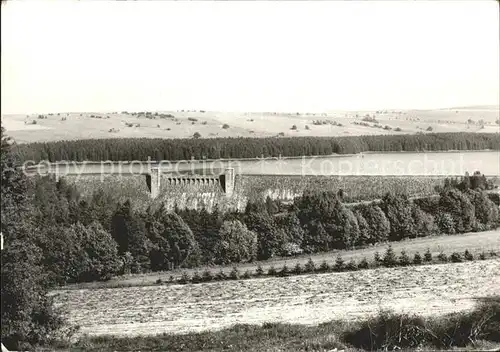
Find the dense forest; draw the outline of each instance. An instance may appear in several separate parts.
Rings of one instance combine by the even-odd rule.
[[[138,160],[147,160],[148,156],[155,160],[187,160],[193,157],[197,159],[242,158],[251,158],[260,157],[329,155],[333,153],[348,154],[370,151],[384,152],[407,151],[479,150],[485,149],[500,150],[500,134],[482,133],[467,133],[441,133],[405,135],[354,136],[336,137],[298,137],[286,138],[282,137],[254,138],[172,139],[151,139],[143,138],[82,140],[70,141],[42,142],[17,145],[14,151],[21,160],[31,160],[38,162],[42,160],[57,161],[65,160],[78,161],[95,161],[110,160],[115,161]]]
[[[404,194],[388,194],[379,202],[348,206],[343,198],[343,191],[307,191],[292,204],[286,205],[268,198],[264,201],[249,203],[244,211],[227,212],[183,209],[168,210],[161,204],[135,210],[130,201],[121,202],[102,190],[96,191],[91,198],[83,198],[74,185],[62,179],[57,182],[47,176],[28,179],[28,192],[32,211],[29,216],[36,226],[37,238],[35,242],[43,254],[43,264],[48,274],[47,281],[54,285],[108,279],[115,275],[196,267],[202,265],[228,264],[264,260],[278,256],[291,256],[303,253],[324,252],[337,249],[347,249],[379,243],[440,234],[452,234],[492,229],[500,225],[498,206],[490,198],[485,190],[493,187],[482,174],[466,175],[461,180],[449,179],[438,190],[439,196],[412,201]]]

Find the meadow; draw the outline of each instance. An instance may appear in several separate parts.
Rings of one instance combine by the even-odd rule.
[[[424,316],[437,315],[473,309],[476,299],[494,296],[500,286],[500,259],[492,259],[484,261],[409,267],[372,269],[353,272],[305,275],[288,277],[255,279],[187,285],[148,286],[92,290],[86,289],[56,291],[56,306],[67,310],[68,323],[80,326],[79,333],[92,336],[103,335],[125,336],[154,335],[164,333],[177,334],[225,329],[235,324],[260,324],[274,322],[310,324],[317,324],[335,319],[352,322],[378,314],[382,310],[390,310],[399,313],[418,314]]]
[[[399,111],[391,110],[369,111],[333,111],[325,113],[311,113],[303,112],[283,113],[265,112],[259,113],[207,111],[164,111],[149,115],[126,112],[48,112],[43,114],[44,118],[38,118],[39,114],[17,115],[2,115],[2,122],[9,134],[19,143],[96,138],[134,138],[138,137],[157,138],[191,138],[197,131],[201,138],[234,137],[304,136],[347,136],[393,134],[413,134],[419,132],[498,132],[499,109],[495,106],[426,110],[415,110]]]

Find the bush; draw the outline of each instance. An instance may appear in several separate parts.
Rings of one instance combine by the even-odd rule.
[[[201,283],[202,281],[202,277],[198,271],[199,270],[196,270],[193,275],[191,279],[191,282],[194,283]]]
[[[242,274],[241,278],[244,279],[250,279],[251,277],[251,272],[248,270],[247,270]]]
[[[212,273],[208,268],[204,270],[202,274],[202,278],[203,282],[208,282],[212,281],[214,277]]]
[[[299,275],[297,274],[301,274],[303,272],[302,267],[299,262],[297,262],[293,270],[293,273]]]
[[[388,312],[382,312],[380,315],[363,321],[357,329],[348,332],[344,334],[343,339],[354,346],[366,350],[394,350],[404,348],[415,348],[420,347],[426,328],[425,323],[423,319],[405,314],[396,314]]]
[[[368,350],[418,350],[425,346],[432,346],[439,350],[451,350],[455,347],[466,347],[475,346],[478,341],[500,342],[500,299],[496,297],[479,304],[472,312],[456,313],[450,314],[444,317],[435,317],[425,318],[413,315],[384,312],[373,318],[365,320],[351,330],[343,334],[343,340],[357,348]]]
[[[162,284],[162,282],[163,282],[161,278],[159,278],[154,282],[157,284]]]
[[[454,263],[458,263],[463,261],[461,256],[460,253],[456,252],[452,253],[450,257],[450,261]]]
[[[422,258],[419,252],[416,252],[414,255],[413,264],[417,265],[422,264]]]
[[[433,131],[433,129],[430,125],[426,130],[426,131],[430,131],[428,132]]]
[[[193,138],[197,139],[201,137],[201,134],[199,132],[196,132],[193,134]]]
[[[223,124],[222,128],[224,129],[228,129],[230,126],[227,124]]]
[[[447,262],[448,261],[448,257],[442,252],[440,253],[439,253],[437,257],[439,261],[443,262]]]
[[[397,265],[397,260],[396,255],[391,245],[389,245],[384,255],[383,262],[384,266],[389,267],[393,267]]]
[[[329,271],[330,269],[330,267],[326,261],[327,260],[323,260],[321,264],[320,263],[319,272],[323,272],[324,273]]]
[[[256,269],[256,276],[259,277],[263,275],[264,273],[262,266],[259,263]]]
[[[227,280],[227,276],[223,270],[221,268],[220,271],[216,274],[215,279],[218,281],[222,281]]]
[[[297,130],[297,126],[295,125],[294,124],[291,128],[291,130]]]
[[[479,258],[481,260],[485,260],[486,259],[486,255],[485,252],[481,252],[483,253],[480,253]]]
[[[464,254],[464,258],[465,260],[472,261],[474,258],[473,254],[468,251],[470,250],[465,250]]]
[[[315,271],[315,264],[311,257],[309,259],[305,265],[304,268],[304,272],[309,273],[311,273]]]
[[[453,218],[451,214],[447,213],[439,213],[436,219],[436,222],[439,229],[441,233],[448,234],[455,234],[455,223]]]
[[[374,263],[376,266],[381,265],[382,261],[382,259],[379,252],[377,250],[374,254]]]
[[[360,269],[365,269],[369,268],[369,264],[366,258],[367,257],[363,257],[363,259],[359,262],[358,267]]]
[[[403,266],[407,266],[411,264],[411,262],[410,258],[404,249],[403,251],[402,249],[399,259],[399,265]]]
[[[278,273],[277,272],[273,265],[272,264],[268,270],[267,274],[270,276],[274,276]]]
[[[346,264],[345,269],[345,270],[349,271],[353,271],[358,270],[358,266],[357,266],[355,261],[353,260],[355,259],[352,259]]]
[[[229,275],[229,279],[233,280],[237,280],[241,277],[240,276],[239,272],[236,266],[233,266],[233,267]]]
[[[216,243],[213,249],[213,254],[215,258],[214,262],[218,264],[224,264],[246,262],[252,261],[256,258],[257,250],[257,234],[247,229],[247,226],[238,220],[231,220],[229,221],[224,221],[217,234]]]
[[[305,125],[305,129],[308,130],[310,129],[309,125]]]
[[[188,273],[184,271],[181,276],[178,282],[181,284],[186,284],[190,281],[190,277]]]
[[[432,252],[431,254],[430,249],[427,249],[425,253],[424,254],[424,261],[427,262],[431,262],[432,260]]]
[[[338,272],[345,270],[345,264],[343,259],[339,254],[336,258],[336,260],[334,266],[334,270]]]
[[[287,276],[287,275],[289,272],[289,270],[286,264],[286,262],[281,269],[278,274],[279,274],[279,276],[283,277]]]

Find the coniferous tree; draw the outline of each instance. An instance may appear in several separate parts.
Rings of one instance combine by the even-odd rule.
[[[270,258],[274,256],[281,255],[283,246],[285,244],[286,236],[283,230],[276,226],[275,220],[266,212],[261,212],[251,211],[245,218],[245,222],[249,230],[250,230],[257,234],[258,244],[258,251],[257,258],[261,260]]]
[[[368,240],[370,244],[384,242],[388,240],[390,229],[390,224],[384,213],[380,207],[376,205],[368,205],[370,206],[363,207],[362,210],[363,215],[368,225]]]
[[[363,216],[360,210],[358,210],[354,212],[357,220],[359,231],[359,236],[357,242],[358,245],[365,245],[371,243],[370,238],[370,229],[368,223],[364,217]]]
[[[134,263],[132,267],[132,272],[142,272],[150,270],[150,252],[152,245],[148,238],[145,224],[143,219],[133,212],[130,200],[128,200],[120,206],[119,206],[112,217],[111,230],[111,234],[117,243],[119,253],[123,254],[128,251],[134,259]]]
[[[475,210],[474,206],[466,195],[457,189],[450,189],[440,194],[439,206],[442,212],[449,213],[453,219],[455,231],[459,233],[468,232],[473,229],[476,221]]]
[[[312,253],[320,251],[328,251],[330,248],[331,238],[324,228],[323,224],[319,221],[313,220],[307,224],[305,233],[304,235],[303,248],[306,253]]]
[[[499,221],[499,213],[498,206],[489,199],[487,194],[484,191],[472,190],[467,194],[470,199],[474,208],[474,212],[478,223],[483,225],[479,230],[485,230],[498,227]]]
[[[390,224],[390,230],[389,239],[392,241],[398,241],[404,238],[410,237],[414,237],[415,229],[412,214],[412,205],[406,196],[402,195],[396,195],[388,193],[383,199],[382,204],[382,208],[388,219]]]
[[[428,236],[434,234],[438,232],[438,228],[432,215],[425,212],[416,205],[412,203],[412,215],[414,226],[414,232],[412,233],[412,237],[421,237]]]
[[[392,267],[396,266],[397,262],[396,254],[395,253],[392,247],[392,246],[389,245],[386,250],[385,254],[384,255],[383,262],[384,266],[388,267]]]
[[[200,264],[200,252],[198,244],[194,238],[192,231],[190,229],[180,216],[175,213],[169,213],[162,207],[158,212],[158,216],[164,227],[162,235],[168,242],[170,248],[169,255],[169,262],[173,264],[173,267],[193,267]]]
[[[286,242],[295,244],[300,247],[304,239],[304,231],[300,224],[300,221],[297,216],[294,212],[287,212],[286,214],[278,216],[274,219],[276,219],[277,226],[283,230],[286,236]]]

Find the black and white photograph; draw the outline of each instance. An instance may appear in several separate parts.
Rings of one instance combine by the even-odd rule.
[[[495,0],[400,0],[222,1],[198,0],[1,0],[1,351],[109,352],[134,351],[230,352],[500,351],[500,2]]]

